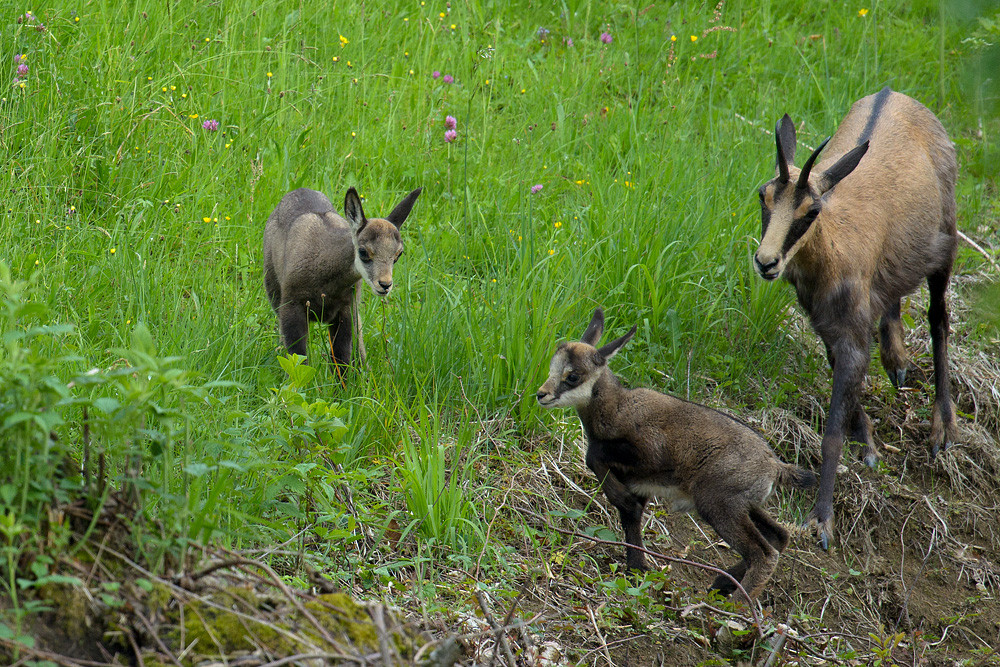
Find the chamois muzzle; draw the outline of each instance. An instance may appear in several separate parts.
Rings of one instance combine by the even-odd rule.
[[[773,270],[778,266],[780,259],[776,258],[763,263],[757,254],[754,257],[754,264],[757,271],[763,279],[770,281],[778,277],[779,273]]]

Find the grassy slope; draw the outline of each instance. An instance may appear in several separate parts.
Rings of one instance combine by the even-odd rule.
[[[100,2],[33,8],[47,31],[15,21],[22,10],[0,9],[7,49],[28,55],[25,88],[10,83],[16,69],[6,54],[0,71],[4,206],[0,246],[17,277],[35,273],[59,319],[78,325],[69,345],[91,365],[115,366],[136,322],[147,324],[163,354],[180,355],[207,379],[241,382],[222,408],[190,408],[194,460],[279,458],[292,467],[296,456],[270,449],[247,453],[272,426],[266,404],[271,388],[282,382],[274,320],[261,289],[260,238],[265,219],[283,193],[300,185],[321,189],[337,204],[350,184],[364,193],[369,214],[384,213],[407,191],[422,184],[424,192],[402,233],[408,248],[396,271],[397,288],[385,302],[367,295],[364,316],[371,369],[351,372],[344,389],[324,363],[307,394],[341,400],[348,408],[350,462],[387,490],[426,472],[418,461],[452,456],[426,442],[467,443],[457,483],[485,490],[468,509],[471,542],[481,542],[489,491],[522,463],[517,448],[525,435],[554,424],[531,400],[556,340],[579,334],[596,304],[608,309],[610,333],[638,323],[638,339],[620,355],[616,369],[631,381],[696,396],[717,385],[727,400],[766,405],[796,344],[780,332],[792,292],[754,279],[747,259],[760,223],[752,189],[770,175],[774,146],[766,130],[787,110],[800,125],[801,143],[813,146],[832,131],[852,101],[887,84],[920,99],[939,114],[961,147],[960,228],[979,234],[990,191],[982,187],[993,128],[982,142],[974,133],[978,119],[962,78],[969,24],[941,16],[934,2],[726,2],[717,17],[709,4],[612,5],[565,2],[557,11],[527,3],[321,3],[235,2],[168,5],[140,0],[126,7]],[[214,479],[221,501],[207,510],[221,540],[251,542],[294,533],[264,485],[270,472]],[[476,438],[460,424],[485,417],[503,425],[492,441]],[[445,115],[457,117],[459,140],[449,145],[443,140]],[[318,360],[326,345],[315,329],[310,347]],[[962,251],[959,271],[977,265],[975,256]],[[808,386],[814,365],[790,381]],[[432,77],[434,70],[454,76],[454,85]],[[202,129],[206,118],[220,121],[216,133]]]

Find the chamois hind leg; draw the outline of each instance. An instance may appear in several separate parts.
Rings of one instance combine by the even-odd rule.
[[[786,528],[779,523],[762,508],[756,505],[751,505],[749,509],[749,514],[751,519],[757,528],[764,537],[779,553],[785,550],[789,542],[789,534]]]
[[[264,277],[265,290],[272,308],[275,312],[279,311],[281,300],[281,291],[280,284],[272,268],[269,266],[265,268]]]
[[[764,536],[751,518],[748,509],[737,504],[721,507],[711,506],[699,507],[699,512],[702,516],[730,546],[742,556],[743,561],[727,571],[734,576],[742,570],[744,575],[739,580],[751,601],[758,597],[764,586],[776,567],[779,552]],[[731,594],[736,588],[729,579],[720,575],[713,583],[712,588],[717,589],[724,595]]]
[[[881,363],[891,383],[898,389],[904,386],[908,364],[908,360],[903,340],[903,328],[901,318],[901,303],[898,299],[889,308],[882,317],[879,325],[880,355]]]
[[[932,455],[936,455],[940,449],[946,449],[957,441],[957,430],[955,410],[950,393],[950,379],[948,363],[947,345],[949,334],[949,316],[946,300],[946,291],[950,276],[950,268],[927,276],[930,298],[928,313],[932,342],[935,376],[935,399],[932,414],[932,424],[931,443]]]
[[[283,341],[289,353],[307,356],[308,321],[305,303],[292,301],[281,303],[278,311],[279,325]]]

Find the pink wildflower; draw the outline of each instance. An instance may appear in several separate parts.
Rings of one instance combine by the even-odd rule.
[[[210,119],[203,122],[202,127],[207,131],[213,132],[218,130],[219,126],[219,121],[214,119]]]
[[[29,70],[29,66],[23,62],[17,66],[17,72],[19,76],[26,76]]]
[[[445,141],[449,144],[457,139],[457,131],[453,129],[448,129],[444,134]]]
[[[457,126],[457,119],[451,115],[447,115],[445,121],[445,125],[448,130],[455,130]]]
[[[566,47],[572,47],[573,45],[573,39],[570,37],[565,37],[563,41]]]
[[[446,74],[442,79],[444,83],[449,84],[453,83],[454,79],[452,75],[448,74]]]
[[[544,185],[540,184],[536,184],[531,187],[530,191],[532,194],[536,194],[542,190]]]
[[[610,44],[613,40],[612,36],[607,32],[603,32],[600,36],[600,41],[605,44]]]
[[[434,79],[438,79],[441,75],[440,71],[435,70],[434,72],[433,70],[432,77]]]

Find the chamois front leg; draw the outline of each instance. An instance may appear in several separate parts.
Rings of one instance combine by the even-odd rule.
[[[305,303],[294,301],[286,301],[279,306],[279,324],[282,338],[289,353],[307,356],[308,321]]]
[[[633,547],[644,548],[641,529],[641,522],[644,509],[647,502],[646,498],[638,496],[627,489],[608,466],[601,461],[588,457],[587,464],[597,477],[606,496],[613,506],[619,510],[626,543],[631,546],[626,548],[626,563],[629,569],[644,571],[649,569],[643,552]]]
[[[862,342],[853,340],[845,336],[831,345],[835,361],[831,404],[822,443],[822,459],[818,497],[815,505],[807,520],[806,525],[816,530],[823,549],[828,549],[833,535],[833,496],[837,469],[840,462],[845,436],[856,410],[860,410],[858,395],[869,360],[868,349]],[[860,328],[866,333],[869,328]]]
[[[950,274],[948,270],[928,276],[930,299],[928,317],[930,326],[935,372],[935,398],[932,414],[931,448],[933,457],[942,449],[946,449],[957,441],[957,429],[954,405],[951,399],[947,347],[949,332],[949,317],[945,295]]]
[[[848,423],[848,435],[849,439],[862,445],[859,456],[868,467],[873,467],[877,464],[879,457],[873,445],[871,431],[871,423],[864,410],[860,400],[855,402],[855,407]],[[836,361],[834,353],[829,345],[825,343],[826,354],[831,370],[835,367]],[[885,321],[883,317],[883,325]]]
[[[329,325],[328,330],[331,341],[333,360],[336,364],[347,366],[351,363],[352,349],[352,333],[351,310],[349,306],[341,310]]]
[[[896,389],[903,388],[907,372],[908,362],[903,339],[903,328],[901,318],[901,300],[896,300],[889,308],[881,318],[879,329],[880,351],[880,359],[889,379]]]

